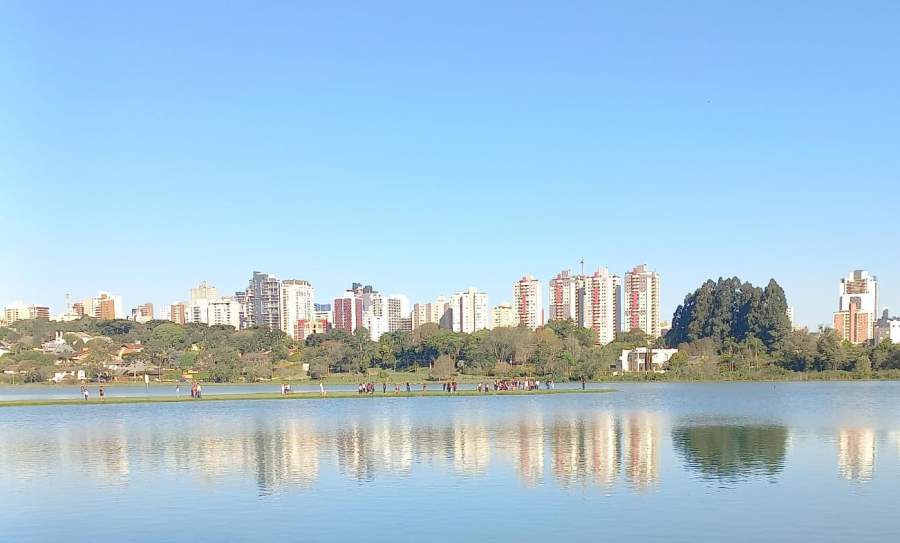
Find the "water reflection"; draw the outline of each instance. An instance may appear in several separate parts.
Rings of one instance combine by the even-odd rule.
[[[838,467],[841,474],[847,480],[864,482],[871,480],[874,471],[875,459],[875,432],[869,428],[841,428],[839,432],[837,441],[838,447]]]
[[[550,484],[563,488],[597,488],[613,493],[618,486],[644,492],[660,485],[662,448],[669,446],[683,460],[685,468],[702,479],[727,484],[764,477],[772,482],[785,468],[790,432],[788,426],[743,424],[681,424],[667,430],[664,415],[650,411],[576,410],[564,411],[524,410],[512,413],[460,410],[439,416],[419,416],[412,410],[375,414],[356,412],[342,418],[274,410],[237,415],[157,412],[147,423],[124,416],[99,423],[95,420],[68,422],[46,428],[24,425],[14,431],[0,426],[0,483],[8,479],[24,485],[30,481],[73,474],[109,486],[127,486],[136,474],[187,475],[211,486],[229,480],[252,482],[261,496],[314,488],[323,472],[340,474],[346,481],[364,485],[431,471],[444,478],[484,478],[511,468],[527,490]],[[877,431],[867,427],[848,427],[835,430],[839,474],[849,481],[869,481],[874,475]],[[900,451],[900,432],[885,432],[882,440]]]
[[[785,426],[769,425],[718,424],[720,425],[682,426],[672,429],[672,440],[674,449],[681,455],[689,469],[698,473],[702,478],[724,482],[732,482],[756,476],[766,476],[771,477],[783,470],[789,433]]]

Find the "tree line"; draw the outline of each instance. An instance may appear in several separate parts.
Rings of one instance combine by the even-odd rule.
[[[46,381],[58,368],[59,361],[82,352],[81,364],[91,377],[112,377],[108,364],[116,355],[122,343],[142,343],[142,351],[124,356],[128,362],[143,362],[156,368],[160,377],[174,378],[187,371],[196,371],[199,378],[220,382],[252,381],[271,379],[322,378],[337,374],[419,371],[434,379],[444,379],[456,373],[498,377],[539,376],[558,380],[609,378],[623,349],[638,347],[677,347],[680,352],[671,359],[666,376],[649,372],[628,378],[648,379],[789,378],[797,373],[842,372],[856,376],[900,369],[900,347],[885,341],[876,346],[860,346],[841,341],[832,330],[793,330],[787,316],[787,302],[783,289],[772,279],[763,289],[735,277],[706,282],[686,297],[675,313],[671,330],[662,338],[652,339],[640,332],[620,333],[613,343],[596,347],[594,332],[567,321],[552,321],[536,330],[516,326],[461,334],[427,323],[410,333],[397,331],[384,334],[375,342],[363,327],[352,333],[335,329],[297,342],[279,330],[260,328],[237,330],[228,326],[180,325],[165,321],[104,320],[85,318],[70,322],[18,321],[0,330],[0,341],[10,345],[11,353],[0,358],[0,368],[17,368],[27,381]],[[35,349],[53,338],[56,331],[62,331],[69,351],[46,354]],[[74,334],[80,331],[93,337],[85,342]]]

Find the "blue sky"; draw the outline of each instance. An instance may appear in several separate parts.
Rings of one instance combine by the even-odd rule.
[[[226,291],[242,289],[254,269],[312,281],[323,302],[358,280],[423,301],[473,285],[488,292],[492,304],[510,299],[512,282],[527,272],[545,281],[561,269],[605,265],[620,274],[642,262],[661,272],[664,316],[706,278],[736,275],[756,283],[774,277],[784,286],[801,324],[828,322],[836,304],[837,281],[852,268],[867,268],[881,278],[881,304],[900,309],[900,263],[895,217],[900,205],[900,39],[898,2],[455,2],[442,4],[423,2],[150,2],[144,3],[7,1],[0,4],[0,197],[6,232],[0,276],[0,304],[20,299],[60,308],[66,291],[78,299],[104,289],[123,295],[128,308],[146,300],[161,305],[186,297],[189,288],[204,278]]]

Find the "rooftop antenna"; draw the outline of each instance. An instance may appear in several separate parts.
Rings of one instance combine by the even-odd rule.
[[[581,274],[583,277],[584,273],[584,261],[583,256],[580,261],[581,269]]]

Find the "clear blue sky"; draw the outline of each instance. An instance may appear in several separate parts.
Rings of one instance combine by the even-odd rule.
[[[511,298],[511,284],[525,272],[545,280],[584,257],[589,268],[602,264],[618,273],[643,262],[662,273],[664,317],[705,278],[736,275],[756,283],[775,277],[785,288],[801,324],[829,322],[840,277],[853,268],[867,268],[881,278],[881,304],[900,310],[900,265],[896,215],[900,207],[900,3],[894,1],[624,2],[261,2],[51,2],[7,0],[0,5],[0,194],[5,230],[0,269],[0,304],[20,299],[61,308],[66,291],[78,299],[105,289],[124,296],[127,308],[147,300],[161,306],[186,297],[190,287],[205,278],[227,292],[243,288],[254,269],[312,281],[324,302],[356,280],[423,301],[473,285],[488,291],[492,305]]]

